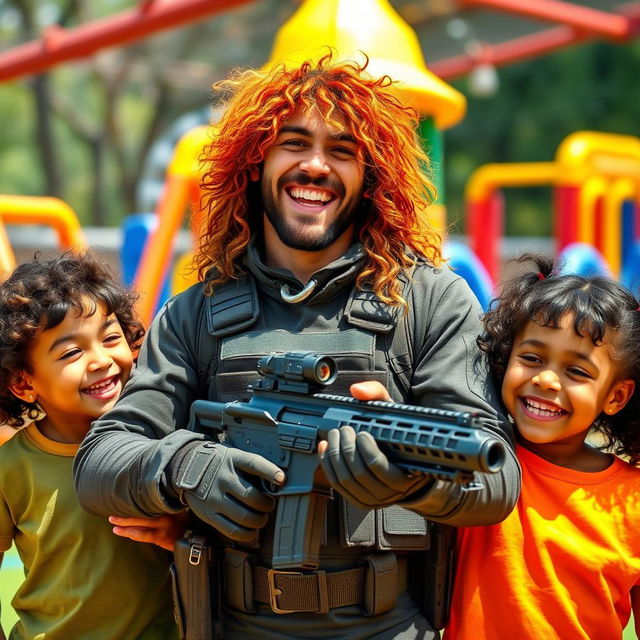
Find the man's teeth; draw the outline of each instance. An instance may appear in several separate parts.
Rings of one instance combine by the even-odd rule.
[[[551,409],[535,401],[529,399],[525,399],[525,404],[527,408],[531,413],[546,417],[555,416],[560,416],[565,412],[561,409]]]
[[[331,195],[325,192],[321,192],[298,188],[290,189],[291,196],[297,199],[302,199],[312,201],[319,201],[324,203],[331,200]]]

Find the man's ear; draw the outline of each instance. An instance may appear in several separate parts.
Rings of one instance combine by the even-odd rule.
[[[31,404],[37,401],[37,395],[31,383],[31,376],[25,372],[20,372],[9,386],[11,393],[19,399]]]
[[[630,379],[626,379],[617,381],[610,390],[605,403],[604,412],[609,415],[613,415],[623,409],[633,395],[635,390],[635,381]]]
[[[251,165],[249,168],[249,177],[252,182],[258,182],[260,179],[260,166],[258,165]]]

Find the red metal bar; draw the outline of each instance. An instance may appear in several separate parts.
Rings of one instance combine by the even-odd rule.
[[[498,282],[500,278],[500,240],[504,234],[504,203],[501,191],[492,190],[487,197],[479,201],[471,201],[467,202],[466,231],[469,240],[470,246],[480,261],[485,267],[493,282]]]
[[[461,0],[460,4],[465,7],[482,7],[495,9],[532,18],[556,22],[581,30],[588,31],[595,35],[600,35],[616,39],[624,39],[629,37],[633,28],[630,19],[624,16],[560,0]]]
[[[168,2],[146,2],[134,9],[100,20],[67,30],[57,27],[47,30],[43,39],[23,44],[0,54],[0,81],[5,81],[29,74],[39,73],[61,62],[82,58],[90,55],[101,49],[112,46],[121,46],[144,38],[160,31],[177,27],[235,7],[255,1],[253,0],[172,0]]]
[[[555,188],[553,193],[554,201],[554,234],[556,241],[556,251],[559,253],[568,245],[577,241],[578,237],[578,212],[580,192],[580,186],[572,186],[565,185]]]
[[[484,47],[482,54],[482,62],[492,64],[497,67],[548,54],[561,48],[577,44],[581,42],[595,39],[594,34],[578,31],[568,26],[558,26],[521,37]],[[479,60],[469,55],[461,55],[429,63],[429,69],[439,77],[447,80],[467,74],[478,64]],[[640,26],[640,3],[636,2],[617,8],[633,25],[631,37],[637,33]]]
[[[483,48],[482,62],[492,64],[497,67],[547,54],[560,48],[572,45],[589,38],[585,34],[581,34],[568,27],[556,27],[489,46]],[[434,74],[443,79],[451,79],[469,73],[480,61],[474,57],[465,54],[429,63],[429,68]]]

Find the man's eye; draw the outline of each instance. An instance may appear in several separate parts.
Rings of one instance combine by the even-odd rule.
[[[345,155],[351,157],[355,156],[355,152],[353,149],[346,147],[335,147],[333,150],[334,153],[340,155]]]

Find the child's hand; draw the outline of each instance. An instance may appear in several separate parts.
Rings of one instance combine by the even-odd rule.
[[[353,397],[362,401],[370,401],[377,400],[391,402],[392,400],[387,389],[379,381],[365,381],[361,382],[355,383],[350,386],[350,391]]]
[[[113,533],[119,536],[142,542],[155,544],[169,551],[173,551],[176,539],[182,536],[187,528],[188,516],[187,511],[175,514],[165,515],[154,518],[109,516],[109,522],[114,525]]]
[[[365,381],[354,383],[350,387],[350,391],[353,397],[362,401],[384,401],[391,402],[392,400],[387,389],[379,381]],[[326,439],[318,443],[318,452],[321,458],[324,456],[328,445]]]

